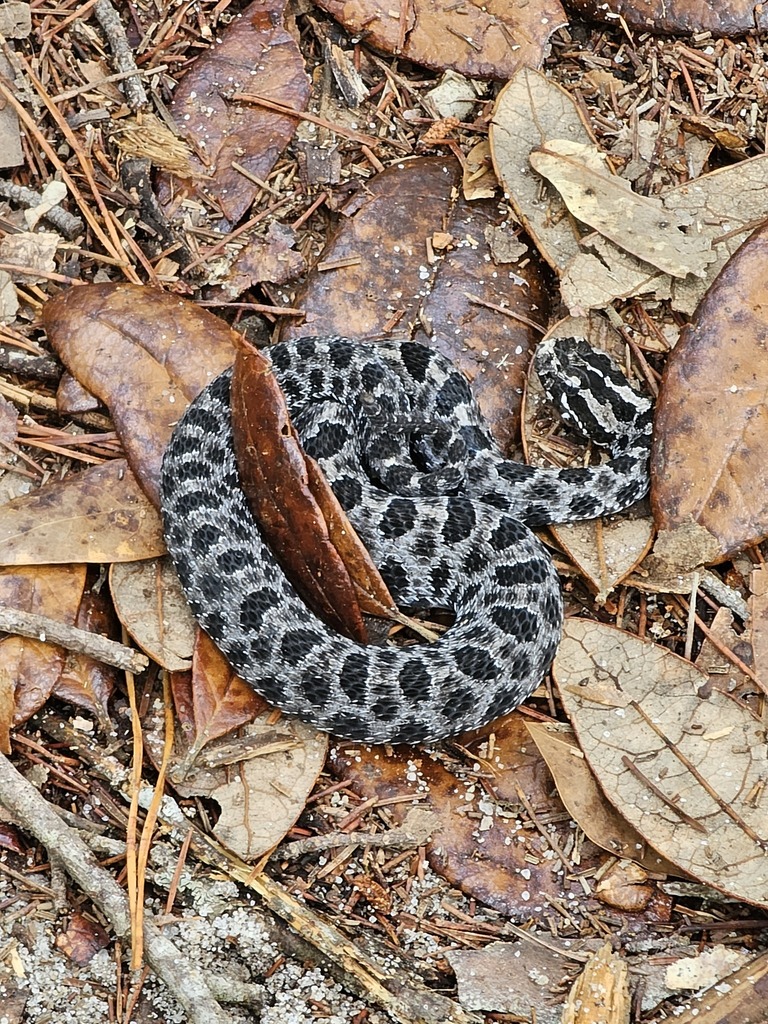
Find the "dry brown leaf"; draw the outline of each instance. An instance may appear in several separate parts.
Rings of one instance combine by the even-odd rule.
[[[523,66],[539,66],[545,54],[547,43],[553,32],[568,22],[559,0],[538,0],[534,5],[525,0],[489,0],[483,5],[470,4],[459,7],[445,0],[416,0],[405,6],[381,0],[320,0],[319,5],[339,21],[353,36],[364,32],[367,43],[373,47],[435,69],[450,68],[472,78],[507,79]]]
[[[499,184],[492,163],[490,144],[486,138],[479,142],[466,154],[462,177],[462,186],[464,198],[468,201],[493,198],[496,194]]]
[[[74,562],[120,562],[153,557],[165,552],[160,516],[141,488],[124,460],[116,460],[85,470],[0,506],[0,565],[58,564]]]
[[[463,892],[517,920],[526,919],[549,898],[560,899],[569,892],[578,893],[578,900],[569,901],[569,912],[578,913],[578,907],[594,907],[568,872],[561,872],[557,855],[553,859],[550,844],[567,844],[572,833],[545,764],[527,732],[524,715],[517,711],[460,740],[472,759],[479,761],[484,785],[473,775],[454,774],[426,751],[341,744],[332,753],[333,773],[346,780],[364,798],[388,799],[409,796],[434,812],[439,824],[426,848],[430,866]],[[520,808],[520,791],[541,818],[550,819],[547,842],[526,826],[527,816]],[[597,865],[606,856],[588,841],[580,846],[580,872]],[[403,820],[408,804],[392,804],[395,821]],[[493,756],[486,760],[488,737],[493,733]],[[654,921],[666,915],[662,904],[653,911]]]
[[[755,569],[751,575],[751,595],[749,604],[750,610],[751,638],[754,670],[759,679],[768,679],[768,570],[764,565]]]
[[[456,976],[460,1004],[467,1010],[510,1015],[521,1020],[530,1019],[531,1006],[536,1008],[536,1021],[545,1024],[560,1024],[563,1005],[562,985],[573,965],[569,957],[573,955],[575,942],[547,935],[547,948],[532,942],[521,949],[520,943],[493,941],[480,949],[450,949],[444,954]],[[562,948],[562,953],[556,952],[556,948]]]
[[[761,797],[765,772],[765,743],[762,725],[742,706],[714,689],[706,699],[698,695],[707,678],[690,664],[665,649],[617,629],[587,620],[569,619],[552,669],[564,705],[590,766],[609,800],[653,847],[688,874],[720,891],[759,905],[768,905],[768,840]]]
[[[29,285],[41,283],[47,281],[47,274],[55,270],[55,253],[64,240],[56,232],[36,231],[27,231],[14,234],[9,233],[0,242],[0,262],[18,265],[25,268],[24,273],[11,271],[11,278]],[[38,276],[33,273],[27,273],[28,269],[43,271],[43,276]]]
[[[751,637],[761,632],[762,602],[754,590],[754,578],[759,572],[753,573],[753,589],[750,604],[751,616],[750,621],[751,629],[740,635],[733,629],[734,616],[732,611],[725,607],[719,608],[708,626],[709,634],[705,637],[695,663],[696,667],[709,676],[710,684],[731,696],[742,700],[754,711],[759,712],[759,708],[754,707],[750,700],[755,694],[757,687],[753,680],[743,672],[722,652],[723,648],[734,653],[739,660],[752,668],[754,659]],[[760,669],[758,665],[756,672],[760,678],[768,679],[768,675],[760,676]]]
[[[52,696],[82,708],[93,714],[103,732],[108,735],[113,728],[109,715],[109,700],[119,677],[116,669],[81,653],[66,651],[61,673],[52,690]],[[101,634],[115,640],[120,639],[113,608],[106,589],[86,586],[74,624],[78,628]]]
[[[710,237],[702,233],[698,224],[673,215],[660,199],[636,194],[631,189],[629,182],[593,164],[594,146],[575,143],[571,140],[554,138],[530,152],[530,165],[557,189],[571,214],[635,257],[675,277],[703,276],[706,266],[715,258]]]
[[[652,475],[651,498],[661,545],[668,545],[680,528],[697,528],[706,539],[702,561],[713,563],[768,535],[768,484],[764,455],[768,442],[768,407],[765,382],[768,378],[768,352],[763,341],[768,307],[764,268],[768,249],[768,226],[758,229],[716,279],[669,358],[656,408],[655,439],[651,464]]]
[[[191,672],[172,673],[171,681],[174,704],[182,729],[182,734],[176,746],[176,756],[169,775],[177,785],[186,780],[202,749],[209,743],[251,721],[265,708],[265,702],[241,679],[235,674],[221,653],[204,631],[198,629],[196,633]]]
[[[5,102],[0,105],[0,167],[5,168],[16,167],[25,163],[25,157],[22,145],[17,113],[9,103]],[[15,70],[4,54],[0,54],[0,74],[10,81],[14,80]],[[4,289],[0,278],[0,297]],[[0,311],[0,320],[4,317]],[[8,276],[3,270],[2,275]],[[0,310],[3,306],[0,301]]]
[[[245,493],[252,512],[287,576],[310,607],[334,629],[362,643],[368,639],[361,610],[374,614],[394,613],[395,607],[388,590],[320,470],[303,451],[269,361],[245,342],[238,350],[232,381],[232,413],[235,452]]]
[[[640,507],[624,511],[619,519],[591,520],[556,526],[551,530],[568,557],[577,567],[593,591],[598,604],[605,604],[609,595],[639,564],[649,551],[653,542],[654,530],[647,508],[647,504],[642,503]]]
[[[498,94],[489,132],[489,140],[496,174],[508,195],[517,217],[531,236],[543,258],[560,274],[580,251],[579,242],[581,233],[570,217],[561,197],[553,187],[543,182],[539,176],[529,169],[529,153],[556,138],[565,138],[593,147],[595,154],[599,153],[589,130],[582,120],[577,107],[569,93],[544,75],[529,68],[522,68]]]
[[[732,126],[723,121],[704,115],[691,115],[681,117],[680,126],[685,132],[713,143],[733,157],[743,158],[749,143],[746,133],[740,135],[738,124]]]
[[[215,43],[197,58],[176,88],[170,110],[182,133],[196,153],[190,160],[194,177],[185,181],[186,190],[213,200],[232,224],[240,220],[261,187],[254,178],[264,181],[295,132],[297,119],[229,98],[239,92],[261,95],[300,111],[305,109],[309,98],[309,83],[303,58],[292,35],[284,27],[285,0],[257,0],[237,15]],[[177,204],[185,193],[179,181],[162,177],[157,185],[160,202]]]
[[[543,723],[526,721],[526,726],[553,776],[558,793],[570,815],[595,844],[617,857],[634,861],[649,871],[676,875],[680,874],[679,869],[649,847],[645,840],[615,809],[605,798],[580,749],[573,732],[568,726],[557,723]]]
[[[519,73],[499,94],[489,135],[495,167],[519,219],[524,224],[544,257],[559,274],[563,302],[576,316],[589,309],[606,307],[615,299],[651,293],[658,299],[670,298],[674,308],[690,314],[708,286],[755,225],[768,216],[768,157],[760,156],[709,173],[666,191],[661,198],[672,222],[696,225],[712,249],[712,261],[706,266],[703,277],[672,278],[597,234],[584,237],[555,190],[535,174],[524,173],[531,151],[559,138],[578,145],[591,163],[600,156],[571,96],[542,75],[527,69]]]
[[[240,765],[237,777],[230,777],[209,794],[221,806],[221,814],[214,830],[219,841],[245,860],[252,861],[274,848],[282,839],[301,813],[324,765],[327,753],[328,736],[297,720],[283,723],[291,745],[287,749],[249,759]],[[259,729],[257,722],[251,731]]]
[[[666,985],[673,990],[698,990],[712,987],[722,982],[734,971],[748,964],[751,958],[748,953],[721,945],[717,945],[705,950],[694,956],[682,957],[668,966],[665,975]]]
[[[108,933],[99,923],[80,913],[76,913],[71,916],[67,929],[57,935],[55,945],[74,963],[82,966],[90,962],[95,955],[111,943],[111,939]]]
[[[162,667],[171,672],[184,672],[191,667],[195,638],[196,626],[170,559],[166,557],[123,564],[113,564],[110,568],[110,589],[116,612],[122,624],[140,648]]]
[[[675,35],[711,32],[713,36],[734,36],[768,30],[768,14],[760,4],[755,4],[753,0],[658,0],[570,0],[569,8],[575,12],[593,19],[614,24],[620,16],[629,27],[641,32],[651,32]]]
[[[523,261],[525,266],[495,263],[485,238],[487,229],[500,223],[496,202],[454,199],[460,186],[460,167],[454,159],[427,157],[396,165],[367,182],[368,195],[356,213],[342,225],[323,253],[321,262],[295,300],[307,312],[304,323],[283,328],[282,340],[309,334],[341,334],[358,340],[396,331],[437,347],[456,363],[472,381],[475,395],[501,447],[510,448],[517,440],[520,395],[533,343],[540,336],[534,325],[545,320],[548,303],[546,283],[536,260]],[[453,244],[438,255],[431,242],[435,235],[450,234]]]
[[[676,1024],[730,1024],[734,1022],[760,1022],[765,1015],[765,991],[768,978],[768,952],[750,959],[746,965],[725,978],[722,984],[686,1000],[687,1009],[675,1017]]]
[[[46,703],[61,675],[66,653],[58,646],[46,643],[44,638],[34,639],[18,636],[4,636],[0,641],[0,747],[4,753],[10,753],[9,731],[11,726],[23,723]],[[75,625],[86,581],[85,565],[72,564],[67,566],[16,567],[0,571],[0,605],[52,618],[70,625]]]
[[[220,804],[221,812],[214,831],[221,842],[243,859],[254,861],[276,847],[304,809],[306,801],[326,760],[328,736],[297,720],[283,721],[273,726],[274,711],[264,712],[265,702],[234,674],[211,641],[200,630],[193,672],[172,674],[174,705],[183,728],[177,729],[168,777],[181,797],[211,797]],[[163,751],[162,711],[149,720],[145,735],[149,752],[156,765]],[[242,725],[235,740],[211,742]]]
[[[147,287],[125,284],[102,284],[70,289],[47,303],[43,309],[43,322],[51,342],[70,373],[109,407],[130,465],[148,495],[159,508],[159,481],[162,456],[173,428],[189,400],[233,362],[237,335],[220,319],[189,301]]]
[[[237,255],[225,278],[218,282],[214,293],[222,295],[229,300],[234,299],[255,284],[266,282],[280,285],[296,278],[306,271],[306,261],[299,251],[295,250],[296,234],[289,226],[273,220],[269,225],[265,238],[255,237],[249,239]]]

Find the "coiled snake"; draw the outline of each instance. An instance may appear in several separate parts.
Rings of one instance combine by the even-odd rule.
[[[550,556],[531,530],[545,524],[597,517],[624,509],[647,491],[651,403],[633,388],[611,360],[579,339],[547,341],[536,350],[536,368],[551,399],[567,423],[609,451],[610,460],[600,466],[576,469],[536,469],[502,458],[460,372],[439,353],[413,342],[364,344],[329,336],[281,344],[268,350],[305,449],[318,460],[400,607],[452,609],[456,623],[435,644],[414,646],[362,646],[332,631],[306,608],[263,541],[241,490],[233,449],[229,400],[231,373],[221,374],[193,402],[175,429],[164,459],[161,486],[166,542],[193,613],[238,673],[272,704],[338,736],[372,742],[424,742],[479,726],[516,707],[534,690],[551,664],[560,637],[563,611],[559,581]]]

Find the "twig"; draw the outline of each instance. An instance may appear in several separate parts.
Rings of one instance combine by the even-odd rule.
[[[126,940],[130,934],[130,918],[126,896],[112,876],[100,867],[94,856],[79,836],[60,819],[54,810],[33,786],[17,771],[6,757],[0,754],[0,803],[9,811],[25,830],[32,834],[64,867],[70,876],[106,917],[117,936]],[[202,978],[198,964],[190,964],[182,951],[166,938],[151,916],[147,914],[144,925],[144,937],[147,962],[167,986],[194,1024],[232,1024],[232,1018],[221,1007]]]
[[[140,673],[148,667],[149,659],[133,649],[111,640],[103,635],[85,630],[42,616],[7,607],[0,607],[0,631],[58,644],[69,650],[90,656],[97,660],[123,670]]]
[[[295,841],[278,850],[278,859],[292,861],[308,853],[324,852],[335,847],[350,846],[377,847],[383,849],[409,849],[424,845],[432,833],[438,826],[436,816],[431,812],[423,808],[412,808],[402,825],[380,834],[372,834],[355,832],[313,836],[303,840]]]
[[[144,71],[137,70],[135,66],[132,70],[116,73],[102,78],[95,82],[88,82],[65,92],[59,93],[51,97],[51,102],[60,103],[88,92],[98,90],[100,86],[119,82],[138,75],[143,79],[152,76],[158,75],[162,72],[167,71],[169,66],[165,64],[161,64]]]
[[[465,297],[472,303],[492,310],[517,321],[534,330],[541,334],[545,333],[546,329],[545,327],[520,313],[510,308],[493,303],[471,293],[465,292]]]
[[[36,355],[0,343],[0,369],[46,381],[58,381],[62,376],[63,368],[58,361],[48,355]]]
[[[84,222],[78,217],[63,209],[60,205],[56,205],[43,214],[43,219],[47,220],[68,239],[73,239],[84,231]],[[42,194],[28,187],[15,184],[4,179],[0,179],[0,197],[5,198],[29,208],[36,208],[43,200]]]
[[[254,868],[223,849],[211,838],[191,826],[190,850],[202,862],[226,874],[259,896],[270,912],[298,936],[303,958],[321,959],[346,987],[379,1005],[399,1024],[480,1024],[480,1018],[445,996],[429,989],[417,980],[403,978],[376,963],[361,946],[349,939],[332,924],[265,874],[256,874]],[[77,749],[79,756],[86,761],[99,758],[100,768],[117,789],[124,790],[124,770],[114,773],[92,739],[75,731],[68,722],[49,714],[42,718],[41,727],[50,736]],[[162,808],[160,819],[172,833],[177,826],[175,822],[163,819]]]
[[[140,77],[123,25],[117,12],[108,0],[97,0],[94,9],[94,13],[104,32],[115,59],[115,63],[121,73],[129,75],[124,82],[124,92],[131,109],[136,110],[147,105],[148,98]]]

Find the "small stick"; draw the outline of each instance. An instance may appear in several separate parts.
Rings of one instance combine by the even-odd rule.
[[[56,205],[47,211],[43,217],[61,232],[68,239],[73,239],[84,231],[84,223],[80,218],[71,214],[60,206]],[[29,208],[36,208],[42,201],[42,195],[33,189],[0,179],[0,197],[11,200]]]
[[[60,819],[52,807],[31,784],[18,772],[7,758],[0,754],[0,802],[23,828],[30,833],[58,860],[81,889],[105,915],[116,934],[122,939],[130,935],[130,919],[126,895],[111,874],[99,865],[95,857],[76,833]],[[162,932],[151,915],[147,915],[144,925],[144,938],[147,961],[157,975],[163,980],[185,1011],[193,1024],[232,1024],[232,1017],[222,1009],[201,975],[199,964],[189,962],[180,948],[172,943]]]
[[[149,659],[133,649],[111,640],[103,635],[74,627],[47,617],[22,611],[14,608],[0,607],[0,631],[58,644],[71,651],[83,654],[122,670],[140,673],[148,667]]]
[[[117,12],[108,0],[97,0],[94,9],[94,13],[104,32],[115,59],[115,63],[121,73],[131,75],[124,80],[124,90],[127,101],[134,111],[147,105],[148,98],[140,77],[140,72],[136,65],[123,25]]]
[[[356,832],[350,833],[340,832],[314,836],[292,842],[277,850],[277,860],[293,861],[306,854],[324,852],[332,848],[349,846],[376,847],[382,849],[410,849],[424,845],[430,836],[438,827],[436,816],[424,808],[413,808],[402,825],[386,832],[373,834]]]
[[[306,111],[297,110],[287,105],[260,95],[251,93],[236,93],[230,98],[234,101],[252,103],[288,117],[310,122],[358,143],[367,145],[371,148],[378,147],[383,140],[345,127],[337,122],[332,122]],[[385,140],[390,146],[403,150],[407,148],[390,138]]]

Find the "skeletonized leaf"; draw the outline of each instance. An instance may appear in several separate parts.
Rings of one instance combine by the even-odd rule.
[[[768,905],[768,830],[761,798],[766,767],[764,727],[748,710],[716,689],[706,697],[698,695],[707,678],[688,662],[661,647],[610,626],[582,619],[569,619],[552,669],[564,705],[588,762],[610,802],[656,850],[691,876],[739,899],[764,906]]]

